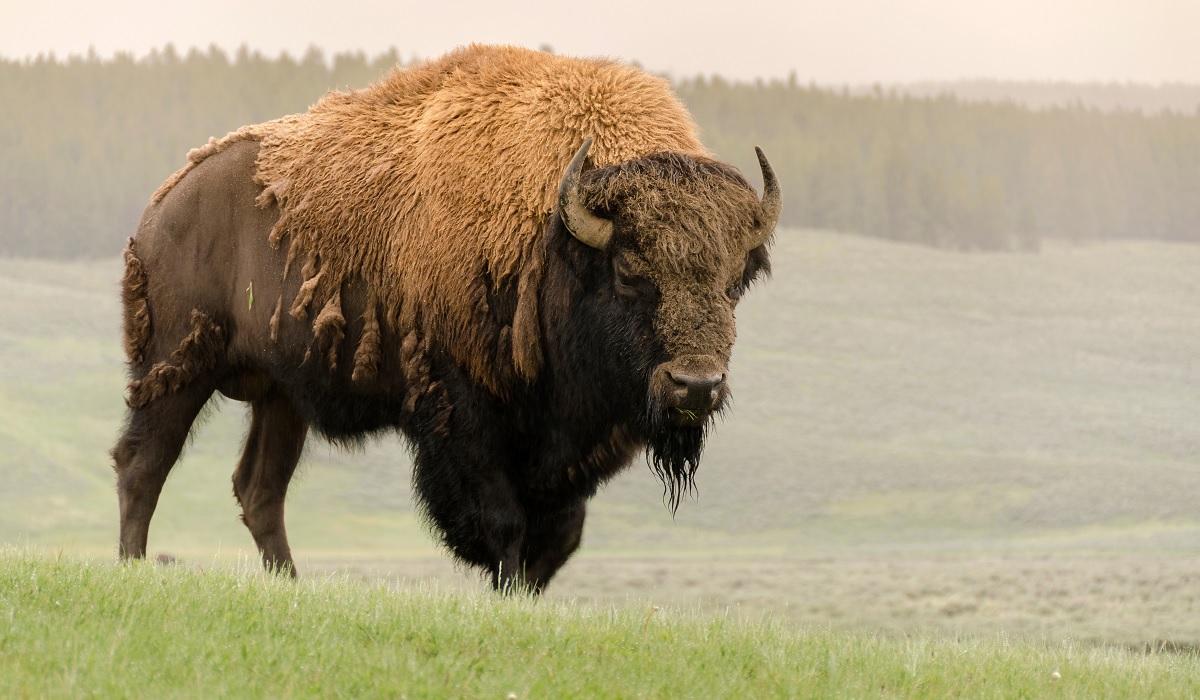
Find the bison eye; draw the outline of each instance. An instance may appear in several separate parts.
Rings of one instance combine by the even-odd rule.
[[[744,290],[740,284],[729,287],[726,291],[726,295],[732,300],[736,302],[741,298]]]
[[[635,277],[625,275],[618,271],[615,275],[614,280],[614,285],[616,292],[620,297],[628,299],[635,299],[640,295],[640,291],[645,285],[645,281]]]
[[[653,286],[647,279],[635,275],[631,273],[624,262],[619,257],[614,260],[613,266],[614,274],[614,288],[618,296],[631,301],[652,292]]]

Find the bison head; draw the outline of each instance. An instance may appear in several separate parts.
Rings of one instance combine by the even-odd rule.
[[[664,480],[672,508],[690,488],[711,418],[721,412],[729,396],[729,363],[736,332],[734,311],[740,297],[759,274],[770,272],[766,246],[782,208],[780,189],[766,157],[757,149],[765,189],[761,199],[735,168],[710,159],[676,153],[661,153],[603,168],[584,170],[591,140],[584,142],[565,172],[559,188],[559,217],[573,237],[598,252],[592,263],[607,269],[595,279],[597,303],[608,306],[606,336],[614,345],[613,351],[643,392],[637,414],[651,466]]]

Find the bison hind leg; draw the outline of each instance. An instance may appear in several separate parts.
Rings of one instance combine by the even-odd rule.
[[[123,433],[112,451],[120,508],[120,556],[124,559],[145,557],[149,526],[167,476],[181,454],[193,424],[215,389],[215,381],[205,376],[177,390],[131,409]]]
[[[216,388],[222,364],[226,337],[224,329],[207,314],[194,309],[186,321],[175,325],[161,324],[155,337],[138,336],[129,343],[132,377],[128,389],[127,402],[129,413],[125,428],[112,452],[116,474],[120,511],[120,554],[122,558],[140,558],[145,556],[149,525],[167,476],[181,453],[195,421]],[[139,334],[144,333],[149,326],[140,326]],[[143,282],[145,276],[133,275]]]
[[[301,456],[308,429],[308,425],[290,400],[275,388],[251,402],[251,422],[242,457],[233,476],[234,494],[242,508],[242,520],[252,534],[266,569],[296,577],[296,572],[287,537],[284,521],[284,502],[289,484]]]

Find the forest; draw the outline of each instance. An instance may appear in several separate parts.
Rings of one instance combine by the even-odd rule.
[[[913,95],[880,88],[864,92],[800,84],[794,79],[743,83],[712,76],[673,80],[675,89],[694,114],[707,147],[744,170],[758,186],[753,145],[764,147],[785,190],[784,226],[828,229],[958,250],[1038,250],[1042,240],[1160,239],[1200,242],[1200,111],[1103,109],[1078,103],[1033,109],[1010,102],[969,101],[947,94]],[[359,52],[327,56],[315,48],[300,57],[267,57],[243,47],[231,56],[217,48],[179,52],[169,46],[138,60],[127,54],[0,61],[0,255],[13,257],[90,258],[117,255],[157,185],[184,162],[187,150],[244,125],[300,111],[330,90],[362,88],[404,59],[395,51],[371,57]]]

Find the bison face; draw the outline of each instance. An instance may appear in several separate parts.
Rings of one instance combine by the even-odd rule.
[[[766,245],[779,215],[780,194],[769,165],[759,150],[765,185],[762,200],[734,168],[709,159],[673,153],[664,153],[582,173],[589,142],[584,143],[564,176],[559,195],[560,217],[574,238],[605,254],[596,258],[605,269],[598,279],[596,303],[608,307],[609,343],[644,393],[637,412],[653,468],[663,477],[673,507],[691,486],[710,420],[723,409],[729,395],[729,363],[736,334],[734,311],[741,295],[760,273],[770,272]]]
[[[722,407],[729,393],[728,366],[736,333],[734,308],[740,295],[744,268],[743,259],[725,260],[706,260],[704,264],[671,271],[668,258],[660,248],[654,247],[647,250],[625,249],[613,255],[613,278],[614,296],[634,310],[641,305],[638,297],[647,296],[657,301],[651,321],[658,356],[648,378],[647,407],[655,419],[672,426],[701,426]]]

